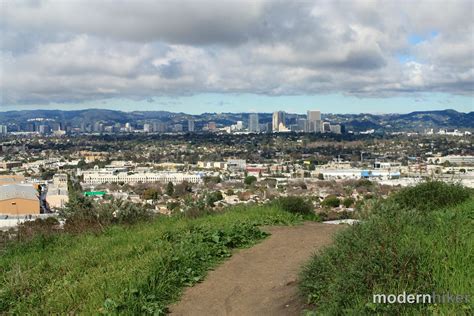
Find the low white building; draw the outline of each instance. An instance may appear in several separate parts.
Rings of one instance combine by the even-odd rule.
[[[142,183],[148,183],[159,182],[166,183],[171,182],[175,184],[181,183],[184,181],[191,183],[201,183],[204,175],[201,173],[190,173],[168,172],[138,172],[134,173],[130,172],[117,172],[112,170],[96,169],[92,171],[84,171],[82,174],[84,183],[94,185],[108,183],[119,183],[121,182],[129,184]]]
[[[353,179],[360,179],[364,178],[371,179],[383,180],[394,179],[400,178],[400,172],[396,171],[384,170],[372,170],[350,169],[317,169],[311,173],[311,176],[316,178],[319,174],[323,175],[325,180],[331,180],[346,179],[344,180]]]
[[[441,164],[447,161],[454,164],[463,165],[474,165],[474,156],[470,155],[463,155],[465,156],[457,155],[447,155],[449,156],[432,157],[428,158],[428,162],[431,163],[436,163]]]

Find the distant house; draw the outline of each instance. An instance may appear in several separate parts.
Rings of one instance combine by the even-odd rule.
[[[10,185],[6,185],[0,186],[0,214],[16,215],[39,214],[40,212],[40,202],[38,196],[37,191],[30,183],[29,185],[23,184],[12,184]]]

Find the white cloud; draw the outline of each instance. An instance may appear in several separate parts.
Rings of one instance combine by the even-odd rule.
[[[191,94],[205,92],[245,92],[265,94],[312,94],[335,92],[369,97],[424,92],[443,92],[472,95],[474,80],[474,37],[473,1],[442,2],[438,1],[321,1],[309,2],[263,1],[38,1],[2,2],[2,17],[0,24],[3,39],[0,46],[2,104],[62,102],[78,102],[113,97],[147,99],[154,96]],[[415,45],[408,41],[413,34],[425,39]],[[399,60],[400,55],[414,56],[412,61]]]

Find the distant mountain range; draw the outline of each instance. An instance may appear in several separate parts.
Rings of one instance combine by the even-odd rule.
[[[193,115],[182,113],[176,113],[164,111],[139,111],[127,112],[99,109],[86,109],[73,111],[51,110],[27,110],[0,112],[0,124],[11,124],[22,125],[34,119],[44,119],[67,124],[78,125],[83,123],[90,124],[98,121],[106,123],[119,123],[123,124],[129,122],[133,124],[140,125],[146,122],[159,121],[174,123],[183,123],[189,119],[194,119],[196,123],[214,121],[218,124],[227,125],[233,124],[239,120],[248,121],[248,113],[205,113],[198,115]],[[384,114],[380,115],[370,114],[337,114],[323,113],[322,118],[332,123],[340,123],[346,125],[346,130],[361,131],[372,129],[386,131],[422,131],[429,128],[467,129],[474,130],[474,112],[464,113],[453,110],[440,110],[438,111],[418,111],[405,114]],[[267,123],[271,122],[272,113],[259,113],[260,123]],[[295,114],[287,114],[288,124],[295,123],[297,118],[306,116]]]

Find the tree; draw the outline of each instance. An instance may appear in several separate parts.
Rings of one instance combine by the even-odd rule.
[[[320,180],[324,180],[324,174],[320,173],[318,175],[318,179]]]
[[[192,192],[192,187],[190,183],[186,181],[181,182],[183,183],[177,184],[174,188],[174,195],[177,196],[182,196]]]
[[[78,162],[77,167],[77,168],[82,169],[84,169],[87,165],[84,159],[82,159]]]
[[[215,206],[215,202],[219,201],[223,199],[222,193],[220,191],[216,191],[211,193],[207,196],[206,202],[207,200],[207,205],[213,207]]]
[[[281,197],[276,200],[275,199],[275,203],[285,211],[292,213],[303,214],[309,214],[313,213],[313,207],[312,203],[308,200],[301,197],[295,196],[289,196],[287,197]]]
[[[249,186],[256,182],[257,180],[258,179],[254,176],[246,176],[244,180],[244,184],[248,185]]]
[[[172,196],[174,192],[174,186],[172,182],[168,182],[166,190],[166,194],[169,196]]]

